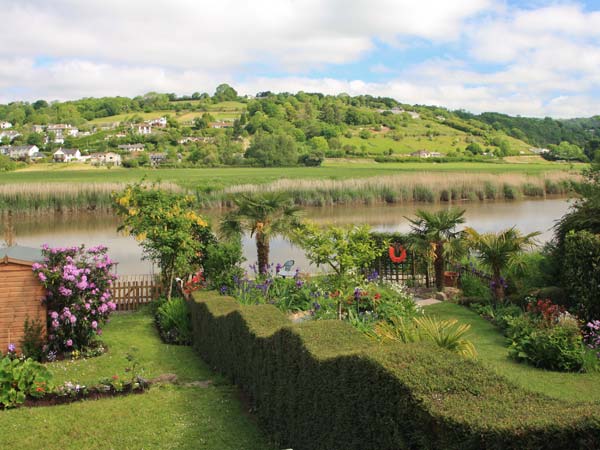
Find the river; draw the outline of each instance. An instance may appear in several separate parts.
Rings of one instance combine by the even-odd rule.
[[[27,246],[38,247],[45,243],[51,246],[61,246],[85,244],[89,246],[100,244],[108,246],[111,258],[119,262],[118,274],[132,274],[151,273],[154,269],[149,261],[142,261],[142,251],[135,239],[117,232],[120,223],[118,217],[104,212],[103,214],[91,214],[32,216],[17,216],[13,220],[17,244]],[[543,243],[552,237],[551,229],[556,221],[568,210],[569,202],[563,198],[558,199],[532,200],[505,202],[472,202],[458,205],[466,210],[466,225],[474,228],[480,232],[497,231],[514,226],[526,233],[537,231],[543,232],[538,240]],[[305,218],[321,224],[369,224],[377,231],[409,231],[409,225],[404,216],[412,217],[417,209],[436,210],[440,205],[424,205],[406,204],[400,205],[345,206],[305,209]],[[282,262],[289,259],[294,259],[301,270],[312,270],[301,249],[280,238],[274,238],[271,244],[271,262]],[[256,252],[253,240],[248,236],[243,237],[244,254],[247,260],[246,265],[256,261]],[[218,213],[209,210],[206,214],[210,217],[213,223],[218,223]]]

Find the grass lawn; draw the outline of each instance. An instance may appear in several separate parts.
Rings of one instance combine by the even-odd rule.
[[[327,161],[320,167],[253,168],[249,167],[162,169],[139,168],[135,169],[113,168],[109,170],[105,168],[90,169],[89,165],[84,165],[85,170],[81,170],[81,165],[53,164],[44,164],[34,165],[35,169],[27,169],[3,174],[0,178],[0,184],[52,182],[77,183],[128,182],[138,181],[145,176],[149,181],[158,180],[174,182],[184,187],[209,186],[215,189],[237,184],[263,184],[283,178],[294,179],[345,179],[374,177],[418,172],[429,173],[490,173],[494,174],[509,173],[521,173],[535,175],[556,171],[579,170],[584,164],[573,165],[547,162],[526,164],[509,163],[458,162],[440,164],[428,162],[388,163],[380,164],[370,161],[356,162],[332,159]]]
[[[78,402],[60,406],[16,409],[0,412],[0,448],[13,449],[183,449],[228,450],[269,450],[273,448],[264,437],[250,417],[246,415],[237,395],[237,390],[209,370],[190,347],[170,346],[161,342],[153,326],[151,316],[143,313],[115,315],[105,330],[104,339],[109,348],[108,354],[84,361],[54,363],[50,365],[57,383],[66,380],[88,383],[97,381],[101,377],[122,374],[125,366],[125,355],[134,347],[146,377],[151,377],[164,373],[176,373],[181,381],[212,380],[214,384],[206,388],[170,385],[156,386],[144,394]]]
[[[449,319],[453,318],[471,325],[469,338],[477,349],[479,361],[499,374],[529,390],[543,393],[547,395],[568,401],[600,401],[600,373],[563,373],[538,369],[524,363],[519,363],[509,358],[504,336],[499,331],[496,327],[466,307],[450,303],[441,303],[425,307],[425,313],[443,319]]]

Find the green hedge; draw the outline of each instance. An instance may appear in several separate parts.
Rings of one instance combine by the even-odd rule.
[[[385,345],[375,344],[346,323],[335,321],[315,321],[292,325],[281,312],[271,305],[241,306],[234,299],[207,292],[197,293],[191,305],[195,347],[207,362],[226,375],[246,393],[262,426],[280,446],[301,450],[392,450],[408,448],[429,449],[533,449],[598,448],[600,444],[600,412],[598,403],[566,403],[522,390],[473,361],[466,360],[439,348],[424,343]]]
[[[564,248],[563,269],[562,274],[564,287],[569,299],[568,306],[576,310],[579,316],[587,320],[600,320],[600,236],[584,231],[575,232],[571,231],[565,236]]]

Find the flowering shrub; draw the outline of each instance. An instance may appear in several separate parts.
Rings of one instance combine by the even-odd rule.
[[[550,326],[556,323],[559,319],[561,315],[565,313],[565,309],[559,305],[553,304],[551,300],[548,299],[542,300],[541,299],[534,303],[529,303],[527,307],[527,311],[541,320],[542,325]]]
[[[579,322],[576,317],[571,315],[558,305],[554,304],[549,300],[538,300],[528,304],[526,313],[520,316],[507,319],[508,326],[507,333],[510,343],[509,355],[518,360],[525,360],[537,367],[553,370],[568,371],[586,370],[585,363],[586,348],[585,348]]]
[[[85,349],[91,346],[95,337],[102,335],[102,326],[108,319],[110,313],[116,309],[116,304],[111,301],[111,288],[116,277],[111,271],[114,264],[106,253],[108,249],[104,246],[93,247],[86,250],[84,246],[74,247],[49,248],[46,244],[42,249],[45,261],[41,264],[34,264],[33,271],[46,289],[46,296],[44,300],[48,308],[48,340],[47,351],[55,356],[55,352],[68,352]]]
[[[584,334],[584,338],[587,345],[590,349],[598,351],[597,355],[600,359],[600,320],[594,320],[586,324],[586,328]]]

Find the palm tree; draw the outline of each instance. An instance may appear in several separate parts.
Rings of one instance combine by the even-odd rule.
[[[255,236],[259,273],[266,273],[269,263],[270,238],[276,235],[288,235],[298,222],[300,208],[292,204],[288,196],[281,193],[262,193],[253,195],[247,194],[241,194],[233,199],[236,209],[226,214],[221,223],[221,232],[227,236],[239,236],[245,231],[249,231],[251,236]]]
[[[536,245],[535,237],[541,233],[536,232],[525,235],[521,234],[518,230],[513,227],[496,233],[489,233],[481,234],[470,228],[464,230],[468,237],[468,246],[477,252],[477,257],[492,273],[492,285],[495,303],[503,301],[504,297],[504,281],[502,277],[502,273],[508,266],[522,266],[523,262],[520,257],[526,249]]]
[[[457,226],[465,222],[464,216],[465,210],[453,209],[443,210],[435,212],[430,212],[419,210],[416,212],[417,219],[408,219],[411,224],[411,229],[417,238],[424,240],[430,244],[432,248],[437,291],[442,291],[444,286],[444,279],[445,261],[446,257],[452,250],[457,248],[458,239],[461,235],[461,232],[456,230]]]

